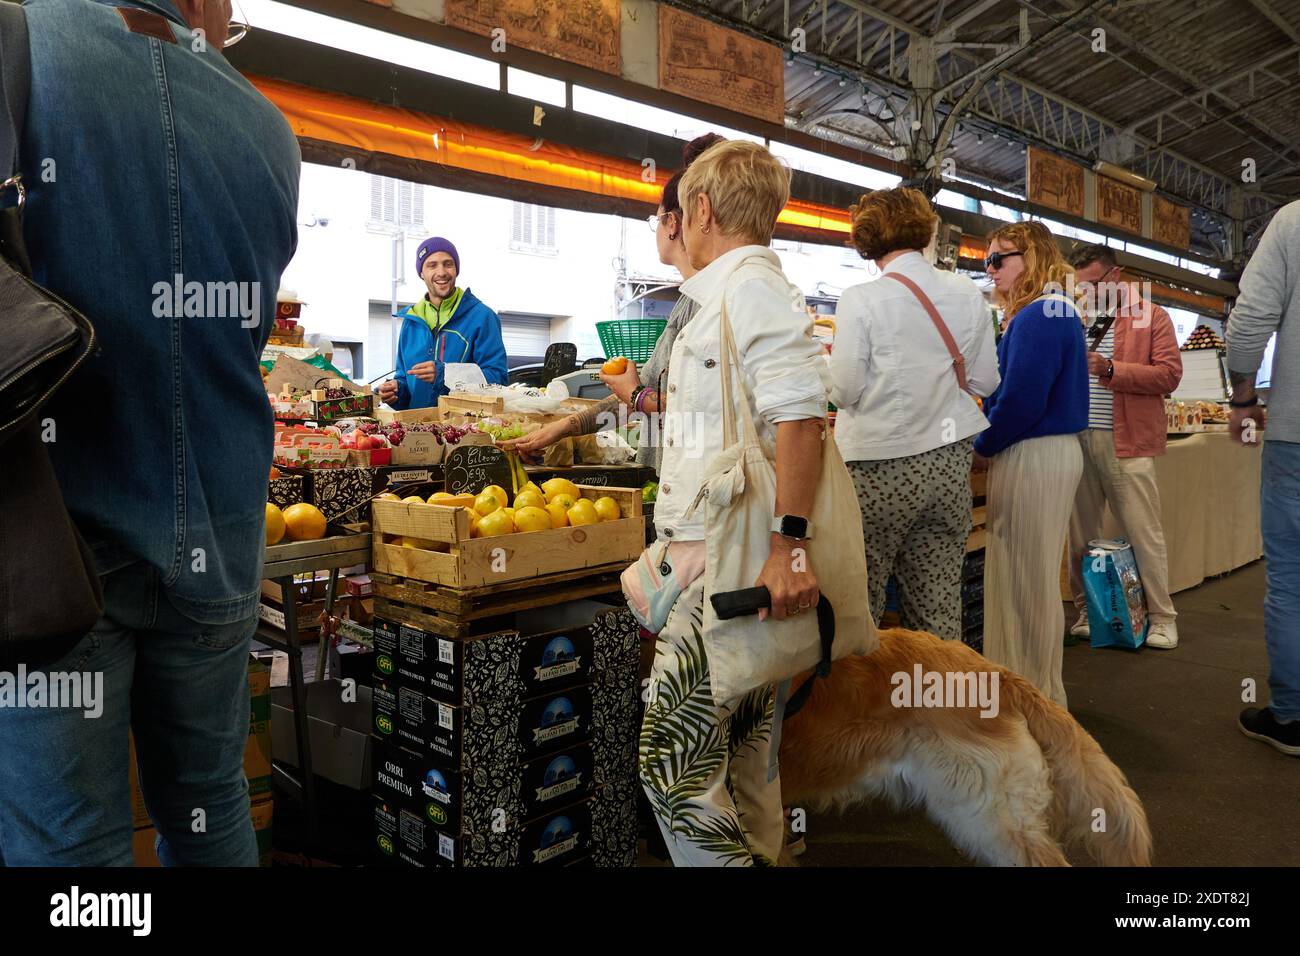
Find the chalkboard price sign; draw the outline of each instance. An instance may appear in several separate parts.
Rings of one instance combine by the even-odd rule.
[[[446,489],[450,494],[480,493],[485,486],[496,484],[510,492],[513,487],[511,468],[506,454],[495,446],[487,445],[472,445],[450,449],[444,462]]]

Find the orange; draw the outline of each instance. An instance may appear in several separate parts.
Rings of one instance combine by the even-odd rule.
[[[545,509],[551,519],[553,528],[562,528],[568,526],[567,510],[566,506],[560,501],[555,501],[546,505]]]
[[[266,505],[265,519],[266,539],[266,545],[270,546],[279,543],[285,535],[286,529],[285,517],[278,506],[269,502]]]
[[[605,496],[598,499],[594,502],[594,507],[600,521],[618,520],[621,516],[621,512],[618,503],[611,497]]]
[[[552,526],[551,518],[547,511],[540,507],[528,506],[518,510],[515,519],[515,524],[519,532],[529,532],[550,530]]]
[[[294,541],[315,540],[323,538],[326,532],[326,520],[322,512],[313,505],[305,503],[297,503],[284,510],[284,519],[289,539]]]
[[[567,512],[568,523],[572,526],[580,526],[596,524],[600,519],[593,504],[590,500],[584,498],[573,505]]]
[[[473,508],[482,518],[504,506],[502,501],[488,491],[485,491],[476,497]]]
[[[501,507],[507,507],[510,503],[508,493],[500,486],[494,485],[489,485],[483,489],[483,494],[490,494],[497,499]]]
[[[601,370],[604,374],[611,375],[620,375],[627,371],[628,359],[620,356],[609,360],[604,363]]]
[[[539,492],[529,491],[522,491],[515,497],[514,506],[517,510],[526,507],[531,507],[544,508],[546,503],[544,495]]]
[[[502,509],[498,508],[481,518],[477,527],[478,537],[489,537],[512,533],[514,529],[513,523],[509,515]]]

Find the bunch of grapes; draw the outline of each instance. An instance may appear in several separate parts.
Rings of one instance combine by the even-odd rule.
[[[522,437],[524,433],[522,424],[516,423],[511,423],[487,421],[478,422],[477,429],[491,436],[495,442],[506,441]]]

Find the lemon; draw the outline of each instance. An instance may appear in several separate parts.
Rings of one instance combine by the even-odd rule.
[[[468,514],[471,533],[471,537],[476,537],[477,526],[480,520],[479,514],[471,508],[466,507],[462,509]]]
[[[567,511],[570,508],[575,504],[577,498],[566,493],[559,493],[548,499],[548,504],[558,504]]]
[[[553,528],[560,528],[565,527],[569,524],[567,516],[567,508],[562,502],[557,501],[546,504],[545,509],[550,517]]]
[[[402,503],[415,503],[424,504],[426,503],[424,499],[417,495],[411,495],[401,499]]]
[[[437,492],[430,496],[429,501],[430,503],[436,500],[442,500],[456,497],[448,492],[443,491],[441,492]]]
[[[547,511],[540,507],[534,506],[528,506],[518,510],[515,517],[515,526],[519,532],[529,532],[549,530],[552,528],[552,520]]]
[[[478,514],[483,517],[497,510],[503,506],[502,502],[494,495],[487,491],[485,491],[476,497],[473,507]]]
[[[503,507],[499,510],[501,510],[507,514],[510,518],[513,526],[513,524],[517,510],[513,507]]]
[[[530,480],[523,487],[518,490],[520,494],[531,491],[541,496],[545,499],[545,493],[540,487]]]
[[[584,498],[573,505],[566,513],[568,521],[571,526],[581,526],[595,524],[600,520],[594,505],[590,500]]]
[[[552,501],[556,495],[565,494],[576,500],[580,497],[580,493],[576,485],[567,479],[555,477],[542,484],[542,490],[548,502]]]
[[[279,507],[269,501],[266,505],[265,519],[266,545],[271,546],[280,542],[284,537],[286,530],[286,523],[285,518]]]
[[[405,536],[402,541],[402,546],[405,548],[431,550],[436,549],[438,542],[428,539],[409,536]]]
[[[483,516],[479,521],[476,529],[479,537],[486,537],[497,536],[512,533],[514,529],[513,522],[504,509],[499,508]]]
[[[516,497],[514,503],[514,508],[533,507],[544,508],[547,503],[543,494],[531,491],[521,491]]]
[[[505,507],[510,504],[508,493],[500,486],[494,485],[490,485],[483,489],[483,494],[490,494],[497,499],[501,507]]]
[[[376,496],[376,500],[384,500],[401,501],[400,497],[394,493],[390,492],[385,492]]]
[[[621,517],[621,513],[618,503],[611,497],[605,496],[598,499],[594,502],[594,508],[600,520],[605,521],[616,520]]]

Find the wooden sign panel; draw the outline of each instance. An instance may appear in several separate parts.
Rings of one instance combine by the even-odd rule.
[[[1097,222],[1124,230],[1135,235],[1142,235],[1142,195],[1140,190],[1104,176],[1097,175]]]
[[[445,23],[450,26],[503,41],[508,45],[513,45],[614,75],[620,75],[621,16],[619,0],[445,0]],[[493,30],[505,31],[494,35]]]
[[[1152,239],[1180,249],[1187,249],[1190,244],[1190,208],[1167,201],[1159,196],[1153,196],[1152,217]]]
[[[495,484],[509,491],[513,488],[512,473],[508,458],[502,450],[492,445],[460,446],[447,451],[444,465],[446,491],[453,495],[469,493],[478,494],[487,486]]]
[[[1026,187],[1028,201],[1054,208],[1081,218],[1085,215],[1084,185],[1085,181],[1085,169],[1065,159],[1030,146],[1027,152]]]
[[[659,86],[663,90],[747,114],[777,124],[784,124],[784,67],[780,48],[662,4],[659,10]]]

